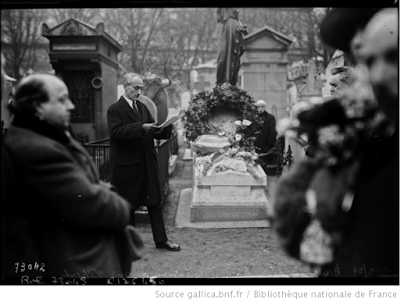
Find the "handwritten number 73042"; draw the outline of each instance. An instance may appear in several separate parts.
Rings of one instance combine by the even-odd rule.
[[[44,272],[46,271],[44,263],[40,263],[36,262],[34,264],[30,263],[21,262],[16,262],[15,265],[15,273],[22,273],[26,271],[32,271],[34,270]]]

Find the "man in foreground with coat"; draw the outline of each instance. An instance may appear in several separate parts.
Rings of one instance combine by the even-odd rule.
[[[344,231],[345,235],[342,243],[337,252],[334,263],[323,268],[322,273],[328,275],[339,266],[341,276],[396,277],[398,285],[399,267],[399,129],[399,118],[398,37],[398,8],[392,8],[364,9],[365,13],[361,15],[362,10],[355,8],[350,9],[340,8],[334,10],[326,17],[321,25],[321,36],[327,44],[353,53],[361,64],[364,64],[368,71],[368,78],[379,106],[386,118],[384,126],[377,130],[373,139],[366,145],[364,157],[361,162],[353,204],[349,212],[349,221]],[[344,29],[348,30],[347,38],[341,38]],[[360,21],[354,18],[358,13]]]
[[[21,80],[17,87],[14,102],[8,106],[14,115],[13,121],[7,132],[2,147],[8,163],[2,155],[2,186],[7,185],[7,194],[2,196],[1,206],[2,224],[2,277],[17,277],[23,275],[53,277],[69,277],[74,278],[95,276],[102,277],[127,276],[130,272],[132,260],[129,255],[125,234],[129,221],[129,204],[106,184],[100,181],[97,171],[89,156],[79,143],[70,137],[68,130],[70,115],[75,106],[69,98],[67,86],[56,76],[44,74],[34,74]]]
[[[385,277],[384,284],[399,284],[399,149],[398,38],[398,8],[336,8],[329,13],[321,23],[320,34],[325,43],[344,51],[351,51],[360,64],[364,64],[368,72],[368,80],[378,105],[376,111],[380,120],[367,135],[358,135],[356,160],[341,161],[339,166],[322,166],[320,162],[309,160],[300,162],[279,179],[277,184],[272,209],[272,225],[281,243],[290,256],[318,266],[320,277]],[[349,87],[348,100],[360,104],[369,102],[369,87],[359,85]],[[326,104],[332,104],[332,100],[313,107],[314,115],[321,117]],[[306,122],[312,111],[303,111],[302,120]],[[318,144],[319,152],[325,151]],[[369,120],[365,113],[361,118]],[[331,109],[329,116],[335,115]]]
[[[154,139],[168,139],[171,135],[173,125],[159,129],[146,106],[139,101],[140,95],[143,88],[143,82],[140,76],[134,73],[127,73],[123,79],[125,94],[115,103],[109,107],[107,114],[111,146],[111,183],[115,186],[118,193],[128,200],[132,207],[131,216],[131,224],[135,226],[135,211],[141,206],[146,206],[149,214],[154,240],[157,248],[161,248],[173,251],[180,251],[180,246],[169,241],[166,234],[161,203],[162,198],[158,174],[158,157],[154,145]]]

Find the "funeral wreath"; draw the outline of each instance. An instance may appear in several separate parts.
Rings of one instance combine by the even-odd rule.
[[[210,168],[214,165],[213,172],[218,173],[230,169],[238,171],[246,171],[255,177],[259,177],[254,170],[258,156],[255,152],[254,142],[261,131],[263,121],[258,112],[254,100],[247,92],[228,83],[224,83],[213,88],[212,91],[203,91],[195,95],[184,115],[184,127],[186,132],[186,136],[189,141],[194,142],[194,151],[200,156],[198,159],[198,167],[205,176]],[[209,119],[214,110],[219,108],[224,108],[237,113],[240,118],[234,122],[236,132],[232,135],[228,135],[223,128],[210,124]],[[207,144],[202,145],[197,143],[201,140]],[[218,161],[220,164],[215,166]]]
[[[244,148],[248,151],[254,148],[254,143],[261,130],[262,124],[262,120],[257,111],[254,100],[247,92],[227,83],[213,87],[212,91],[203,91],[196,94],[190,103],[184,117],[184,125],[186,132],[186,136],[189,141],[193,141],[200,135],[208,134],[225,135],[221,132],[221,129],[217,129],[208,123],[208,119],[214,108],[222,107],[229,108],[241,114],[242,115],[241,124],[237,129],[237,133],[242,138],[237,140],[239,146]]]

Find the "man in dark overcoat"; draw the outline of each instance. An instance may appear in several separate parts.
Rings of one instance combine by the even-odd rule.
[[[180,246],[169,241],[166,234],[161,203],[162,198],[158,174],[158,158],[153,139],[167,139],[171,136],[172,125],[159,130],[147,107],[139,101],[143,87],[143,82],[140,76],[134,73],[127,73],[123,79],[125,93],[118,101],[110,106],[107,113],[108,124],[110,133],[111,153],[111,182],[115,187],[118,193],[127,199],[132,206],[131,219],[131,224],[135,225],[134,212],[141,206],[147,206],[156,247],[174,251],[180,250]]]
[[[52,75],[42,74],[35,74],[22,79],[17,88],[14,102],[8,106],[15,116],[2,145],[2,155],[7,154],[7,166],[2,158],[2,186],[7,179],[8,190],[6,195],[2,195],[1,205],[2,239],[2,277],[15,277],[23,275],[54,277],[61,283],[62,277],[80,278],[93,276],[100,277],[127,276],[130,272],[132,259],[125,253],[124,234],[129,222],[129,204],[107,184],[100,181],[98,173],[88,154],[78,142],[71,138],[68,129],[70,116],[74,106],[69,98],[68,89],[64,82]]]
[[[377,101],[382,121],[374,130],[371,136],[358,138],[363,144],[362,155],[357,157],[358,171],[351,175],[346,170],[355,163],[345,162],[334,174],[314,160],[304,160],[293,166],[287,175],[282,175],[277,185],[274,200],[272,224],[282,244],[293,257],[300,259],[300,244],[303,239],[303,232],[311,220],[310,210],[313,206],[321,223],[321,230],[337,235],[324,238],[324,249],[333,251],[331,259],[320,261],[320,277],[383,277],[384,284],[398,284],[399,280],[399,110],[398,19],[398,8],[335,8],[326,15],[320,26],[321,39],[329,45],[347,52],[351,52],[368,71],[368,79]],[[327,238],[335,238],[338,246],[329,247]],[[314,237],[314,251],[319,245],[317,237],[323,238],[323,232]],[[326,174],[315,172],[322,169],[330,172]]]
[[[271,114],[267,112],[266,108],[266,104],[264,100],[258,100],[256,104],[258,111],[263,120],[263,124],[261,132],[259,136],[257,137],[255,145],[256,145],[256,150],[259,155],[259,160],[263,168],[267,174],[275,174],[276,167],[270,167],[276,164],[276,161],[274,149],[276,142],[277,135],[276,126],[276,122],[275,117]]]
[[[352,206],[348,213],[348,221],[344,231],[344,238],[333,263],[322,268],[322,276],[331,276],[332,272],[339,271],[340,276],[347,277],[351,276],[360,277],[397,277],[397,284],[399,273],[399,124],[398,31],[398,8],[338,8],[333,10],[325,17],[320,29],[323,40],[329,45],[352,53],[360,64],[364,64],[368,71],[369,80],[380,108],[385,116],[386,122],[374,132],[374,137],[365,145],[365,153],[361,161]]]

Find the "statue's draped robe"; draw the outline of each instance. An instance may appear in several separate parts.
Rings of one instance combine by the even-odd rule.
[[[238,78],[238,73],[240,65],[240,57],[244,52],[244,45],[242,33],[238,29],[240,25],[238,18],[238,11],[234,8],[219,8],[217,12],[218,22],[223,24],[222,32],[221,36],[219,54],[217,62],[217,86],[227,82],[233,85],[236,85]]]

